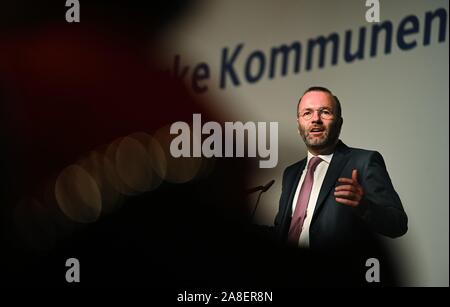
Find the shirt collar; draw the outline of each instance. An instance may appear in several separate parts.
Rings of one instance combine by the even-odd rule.
[[[320,155],[316,156],[319,157],[328,164],[330,164],[331,161],[334,154],[335,153],[330,153],[332,154],[324,155]],[[306,164],[307,166],[311,158],[316,157],[308,151],[307,158],[307,164]]]

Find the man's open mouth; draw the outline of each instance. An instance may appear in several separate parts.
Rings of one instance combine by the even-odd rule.
[[[324,131],[324,129],[322,128],[314,128],[310,130],[310,133],[319,133]]]

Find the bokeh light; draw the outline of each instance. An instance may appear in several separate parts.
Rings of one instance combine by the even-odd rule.
[[[151,178],[151,180],[148,184],[148,191],[152,190],[158,187],[166,177],[167,169],[167,163],[164,152],[157,140],[150,135],[146,133],[142,132],[137,132],[127,136],[139,142],[145,149],[147,158],[145,162],[146,170]]]
[[[80,166],[74,164],[67,167],[61,172],[56,181],[55,188],[55,196],[59,207],[65,215],[74,221],[81,223],[88,223],[96,221],[99,217],[101,213],[102,203],[101,194],[96,182],[90,174]]]
[[[173,139],[177,135],[170,135],[170,126],[165,126],[157,131],[154,136],[161,145],[164,152],[167,163],[167,168],[166,181],[174,183],[184,183],[194,179],[197,175],[201,167],[202,162],[202,158],[186,157],[175,158],[171,155],[170,150],[170,144]]]
[[[118,172],[116,165],[116,157],[117,151],[121,142],[123,138],[118,138],[108,145],[104,157],[104,161],[105,167],[106,177],[115,190],[119,192],[124,195],[130,196],[135,195],[139,193],[139,191],[133,189],[124,182]]]
[[[152,180],[151,163],[144,146],[138,141],[130,137],[124,137],[119,144],[116,153],[116,160],[115,158],[117,172],[123,182],[134,190],[142,193],[150,189],[151,182]]]
[[[105,155],[98,151],[91,151],[88,156],[78,162],[78,164],[86,170],[92,177],[96,182],[101,194],[102,206],[102,214],[107,214],[112,212],[118,209],[123,202],[124,196],[116,189],[108,178],[108,174],[114,172],[110,169],[113,167],[109,160],[110,159],[105,159]]]

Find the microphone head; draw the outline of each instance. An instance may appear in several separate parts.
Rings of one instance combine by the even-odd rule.
[[[263,188],[262,191],[265,192],[274,184],[275,180],[272,180],[266,184]]]
[[[246,190],[245,189],[245,193],[250,194],[255,192],[260,191],[264,189],[264,186],[259,186],[251,188],[250,188]]]

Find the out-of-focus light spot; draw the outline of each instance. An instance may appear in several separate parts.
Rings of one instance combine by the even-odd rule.
[[[167,181],[175,183],[184,183],[194,179],[197,175],[202,163],[201,158],[189,158],[185,157],[175,158],[170,154],[170,144],[175,136],[170,134],[170,128],[171,127],[167,126],[160,129],[155,133],[155,137],[161,146],[164,152],[167,162],[167,173],[165,177]]]
[[[167,174],[167,160],[163,149],[159,143],[155,138],[151,137],[147,149],[151,158],[152,164],[152,166],[154,170],[158,175],[161,179],[165,179]]]
[[[152,177],[151,161],[144,146],[138,141],[130,137],[126,137],[121,140],[118,146],[116,153],[116,170],[123,182],[134,190],[140,192],[144,192],[151,189]]]
[[[102,206],[102,214],[110,213],[118,209],[123,202],[124,197],[119,191],[115,189],[110,180],[106,176],[112,172],[109,168],[113,167],[109,161],[110,160],[105,159],[104,155],[96,151],[91,151],[88,156],[81,160],[76,164],[78,164],[89,173],[96,182],[101,194]]]
[[[165,156],[163,151],[160,145],[153,137],[146,133],[142,132],[137,132],[127,136],[137,141],[145,148],[146,152],[145,170],[147,173],[150,179],[147,190],[149,191],[154,189],[158,187],[166,176],[167,168],[167,164]]]
[[[43,188],[43,203],[45,207],[48,211],[54,225],[57,230],[56,235],[56,239],[63,238],[68,234],[86,225],[77,223],[65,215],[59,207],[58,203],[56,199],[56,195],[55,191],[56,181],[59,174],[54,174],[54,176],[46,182]]]
[[[123,138],[118,138],[110,144],[108,146],[105,153],[104,159],[105,171],[106,177],[115,190],[119,192],[124,195],[132,196],[139,193],[133,189],[124,182],[118,172],[116,165],[116,156],[119,145]]]
[[[99,217],[101,212],[101,194],[95,180],[88,172],[78,165],[70,165],[63,170],[59,175],[56,181],[55,188],[55,196],[59,207],[65,215],[74,221],[81,223],[88,223],[96,221]]]

